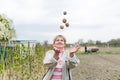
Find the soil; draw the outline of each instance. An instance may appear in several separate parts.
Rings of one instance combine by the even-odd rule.
[[[80,63],[76,68],[72,69],[72,72],[73,80],[120,80],[120,54],[85,54],[83,55],[78,55],[79,59],[80,59]]]

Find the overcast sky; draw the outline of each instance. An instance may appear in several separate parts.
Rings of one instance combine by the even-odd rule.
[[[68,43],[73,43],[78,41],[78,39],[82,39],[85,41],[90,40],[90,39],[95,41],[98,40],[103,41],[101,42],[106,42],[112,39],[115,39],[120,38],[120,0],[0,0],[0,14],[6,14],[7,16],[8,17],[13,20],[13,27],[16,29],[17,37],[16,39],[23,40],[36,40],[42,42],[45,40],[48,40],[50,44],[56,35],[61,34],[65,36],[67,40]],[[61,25],[65,25],[62,23],[62,19],[65,18],[66,18],[70,25],[67,29],[65,26],[63,30],[62,30],[58,27]],[[63,11],[67,11],[67,15],[63,15]]]

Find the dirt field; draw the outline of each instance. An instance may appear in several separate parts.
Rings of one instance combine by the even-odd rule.
[[[79,57],[81,62],[80,62],[79,66],[72,70],[73,80],[120,80],[120,54],[83,54],[85,55],[81,55],[77,56]]]

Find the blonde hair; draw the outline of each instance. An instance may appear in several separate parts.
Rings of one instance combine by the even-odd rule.
[[[58,35],[54,38],[53,43],[53,45],[58,37],[64,38],[63,39],[66,45],[66,38],[62,35]]]

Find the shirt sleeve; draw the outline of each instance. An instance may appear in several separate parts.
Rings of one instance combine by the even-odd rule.
[[[73,58],[72,56],[71,58],[68,51],[67,60],[66,58],[66,63],[68,68],[73,68],[77,66],[78,66],[78,65],[80,62],[79,58],[74,54]]]
[[[47,51],[43,60],[43,64],[48,67],[51,68],[55,67],[57,64],[57,60],[53,57],[54,53],[54,51],[52,50],[48,51]]]

